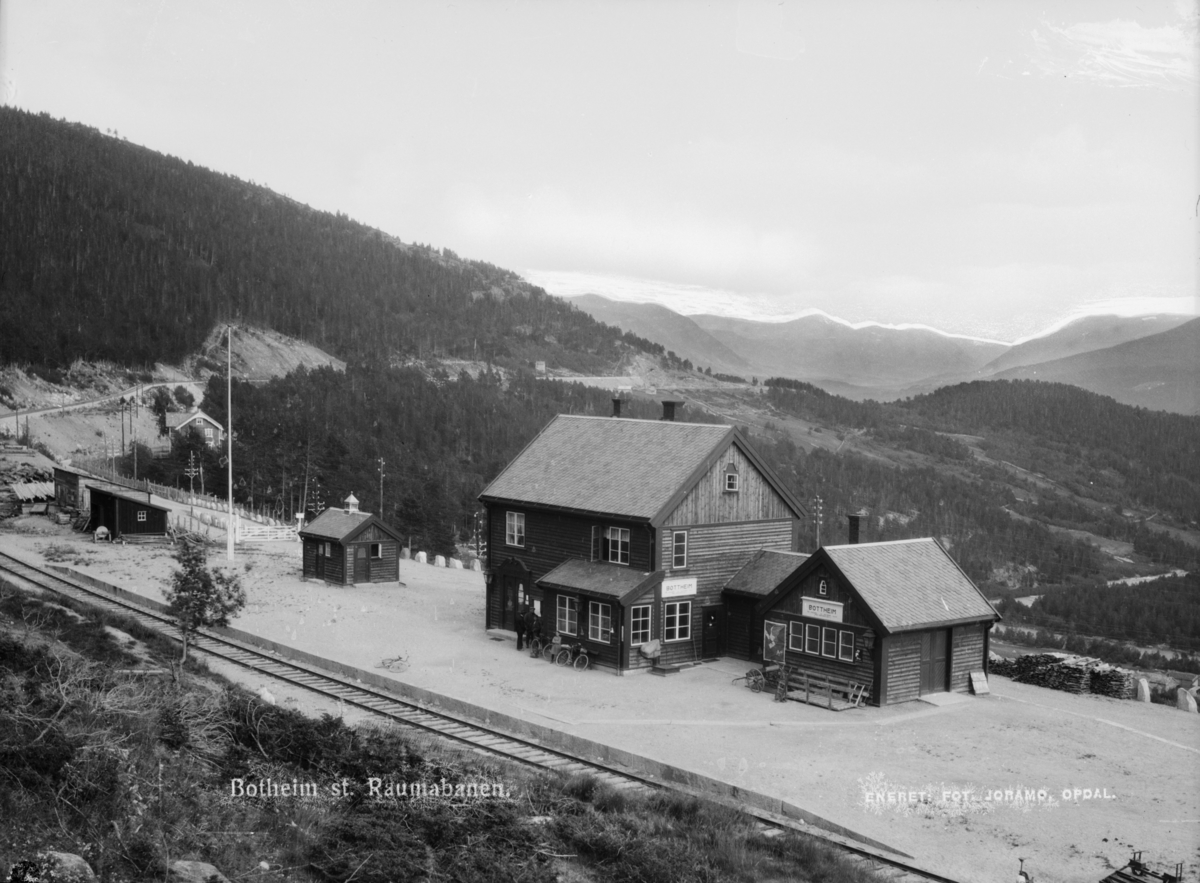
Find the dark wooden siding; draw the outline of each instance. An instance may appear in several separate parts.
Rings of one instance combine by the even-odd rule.
[[[713,465],[668,517],[664,525],[674,526],[776,519],[791,519],[794,515],[782,498],[736,445],[732,445]],[[739,476],[739,490],[735,492],[724,491],[724,475],[729,464],[733,464]]]
[[[986,630],[984,624],[973,624],[953,627],[952,632],[950,687],[951,692],[968,692],[970,688],[969,679],[969,671],[984,671],[986,655],[984,635]]]
[[[529,508],[491,504],[489,508],[488,568],[496,568],[511,558],[521,561],[533,573],[533,583],[568,559],[591,560],[592,526],[626,528],[630,530],[630,568],[644,572],[655,570],[653,551],[653,529],[646,524],[593,517],[585,517]],[[525,515],[525,546],[521,547],[505,545],[507,511],[520,512]],[[540,590],[534,585],[531,591],[536,595]]]
[[[919,698],[920,675],[921,636],[919,632],[889,636],[886,640],[887,688],[886,704],[892,704]]]
[[[782,597],[772,608],[771,613],[802,615],[802,599],[806,597],[817,600],[837,602],[843,605],[843,621],[849,625],[866,627],[872,625],[863,612],[861,603],[851,591],[822,567],[805,577],[798,586]],[[826,583],[826,595],[820,595],[820,584],[823,579]]]
[[[788,642],[785,656],[789,666],[795,670],[813,675],[826,675],[852,681],[866,686],[865,699],[874,702],[874,679],[875,671],[872,653],[867,649],[868,635],[874,635],[870,630],[849,627],[845,624],[769,613],[761,619],[784,623],[787,627]],[[793,650],[791,645],[793,622],[799,627],[802,637],[805,624],[811,624],[855,632],[855,648],[859,656],[858,662],[851,662]]]
[[[577,635],[563,635],[564,644],[580,642],[587,648],[591,664],[616,669],[620,650],[621,625],[623,613],[620,605],[615,601],[551,589],[544,589],[544,598],[542,606],[542,633],[550,638],[557,634],[557,599],[559,595],[576,598],[577,604]],[[610,642],[593,641],[588,636],[588,604],[593,601],[608,604],[612,618],[612,633]]]
[[[761,661],[762,647],[762,617],[755,614],[757,599],[726,595],[726,646],[728,655],[739,659]]]

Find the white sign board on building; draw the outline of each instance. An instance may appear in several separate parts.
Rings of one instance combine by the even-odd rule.
[[[824,601],[817,599],[806,597],[802,599],[802,608],[801,615],[807,618],[811,618],[837,622],[843,622],[843,606],[841,602]]]
[[[682,578],[665,579],[662,583],[662,598],[670,598],[692,596],[697,593],[697,588],[698,582],[696,577]]]

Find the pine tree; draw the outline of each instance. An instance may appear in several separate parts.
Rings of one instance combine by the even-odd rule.
[[[202,543],[183,540],[174,557],[181,567],[172,574],[171,586],[165,594],[169,614],[175,617],[182,641],[181,663],[186,662],[189,638],[201,628],[228,626],[229,622],[245,605],[246,597],[237,576],[221,571],[211,572],[206,565],[206,550]]]

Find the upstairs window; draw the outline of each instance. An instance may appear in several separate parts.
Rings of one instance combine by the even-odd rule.
[[[685,569],[687,566],[687,547],[688,536],[687,531],[672,531],[672,569]]]
[[[739,476],[735,464],[731,463],[726,466],[724,477],[724,491],[735,493],[740,490],[740,485]]]
[[[608,531],[608,542],[609,548],[608,560],[613,563],[628,565],[630,561],[630,529],[610,527]]]
[[[506,512],[506,534],[505,541],[506,545],[520,547],[524,547],[525,543],[525,517],[524,513],[512,512]]]
[[[591,529],[590,561],[599,561],[603,559],[602,540],[602,528],[595,524]]]

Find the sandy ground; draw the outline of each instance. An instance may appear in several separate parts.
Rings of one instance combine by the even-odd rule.
[[[1068,694],[992,678],[992,697],[951,697],[941,706],[924,702],[835,713],[793,702],[778,704],[731,682],[749,666],[728,658],[664,678],[642,675],[619,678],[597,671],[579,673],[516,654],[513,643],[483,632],[483,583],[479,574],[401,561],[401,583],[342,589],[299,580],[299,546],[278,542],[238,550],[235,565],[250,598],[237,627],[369,670],[384,657],[407,653],[411,667],[396,678],[779,797],[915,856],[922,864],[963,881],[1012,881],[1020,856],[1039,881],[1096,881],[1126,862],[1134,846],[1163,868],[1184,860],[1193,876],[1200,863],[1200,717],[1160,706]],[[98,545],[40,518],[25,518],[0,529],[0,546],[37,563],[53,545],[83,572],[157,599],[174,566],[168,547]],[[913,800],[924,791],[932,801],[920,805],[887,803],[901,792]],[[273,683],[280,699],[307,708],[310,703]],[[224,550],[212,550],[210,564],[224,566]],[[1029,802],[1003,793],[1006,788],[1030,793]],[[986,799],[991,789],[1000,789],[1000,799]]]

